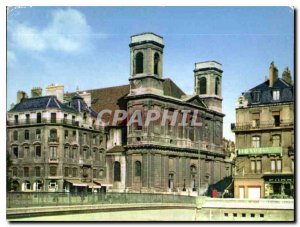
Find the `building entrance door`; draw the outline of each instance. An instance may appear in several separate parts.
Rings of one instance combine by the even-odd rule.
[[[260,187],[250,187],[252,188],[248,188],[248,198],[251,199],[260,199],[261,191]]]

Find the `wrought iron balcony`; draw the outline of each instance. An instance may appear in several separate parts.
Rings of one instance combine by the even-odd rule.
[[[61,118],[63,119],[49,119],[43,118],[43,119],[36,120],[38,119],[26,119],[15,121],[16,120],[11,120],[7,121],[7,126],[19,126],[34,125],[53,124],[59,124],[68,125],[76,127],[80,127],[81,125],[82,124],[78,121],[73,120],[69,119]],[[101,129],[103,128],[98,125],[93,124],[93,125],[90,126],[90,129]]]
[[[251,122],[241,123],[236,124],[234,123],[231,124],[231,130],[234,131],[243,131],[254,130],[271,129],[282,128],[286,128],[288,127],[293,128],[294,126],[294,122],[292,121],[283,121],[276,123],[278,122],[270,121],[264,121],[266,122],[261,122],[255,123]]]
[[[54,142],[58,143],[59,141],[59,137],[55,136],[51,137],[48,138],[48,142]]]
[[[257,148],[250,148],[238,149],[238,155],[253,155],[270,154],[277,154],[282,155],[282,147],[259,147]]]

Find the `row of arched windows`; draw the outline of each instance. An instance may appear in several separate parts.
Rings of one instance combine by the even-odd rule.
[[[114,163],[114,181],[121,181],[121,169],[120,162],[116,161]],[[141,177],[141,173],[142,171],[141,166],[142,168],[140,161],[136,161],[135,164],[135,176],[137,177]]]
[[[138,52],[135,57],[135,72],[136,74],[143,73],[144,71],[144,57],[142,52]],[[159,68],[160,57],[158,53],[156,53],[154,54],[153,63],[153,70],[154,74],[158,75]]]
[[[204,77],[203,77],[198,80],[198,84],[199,94],[207,94],[207,79]],[[215,80],[215,85],[214,92],[216,95],[220,95],[220,79],[217,77]]]

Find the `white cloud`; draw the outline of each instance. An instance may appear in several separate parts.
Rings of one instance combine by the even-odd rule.
[[[91,30],[90,26],[88,25],[84,15],[77,10],[71,9],[67,9],[65,10],[56,10],[52,12],[51,19],[47,25],[47,26],[41,29],[28,25],[24,23],[15,23],[11,30],[13,43],[17,45],[17,47],[28,50],[33,51],[37,51],[39,52],[49,50],[61,51],[69,53],[80,51],[90,45],[89,34]]]

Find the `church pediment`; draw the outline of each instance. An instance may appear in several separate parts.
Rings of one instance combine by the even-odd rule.
[[[187,99],[186,100],[187,103],[189,103],[202,107],[207,108],[207,106],[205,104],[198,95],[196,95]]]

